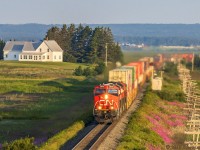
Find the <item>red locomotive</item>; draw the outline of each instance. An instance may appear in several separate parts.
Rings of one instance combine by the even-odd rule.
[[[106,120],[110,120],[108,121],[113,122],[114,119],[118,118],[125,109],[127,109],[127,95],[126,84],[125,84],[121,82],[111,82],[113,83],[102,84],[94,87],[94,105],[93,114],[95,118],[96,121],[100,123],[100,122],[104,122]]]

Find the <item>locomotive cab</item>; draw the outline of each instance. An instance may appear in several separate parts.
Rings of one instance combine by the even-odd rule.
[[[121,112],[126,109],[126,85],[122,83],[106,83],[108,84],[103,84],[95,87],[94,92],[94,105],[93,114],[97,122],[104,122],[105,120],[109,120],[112,122],[114,118],[118,118],[120,116],[120,112]]]

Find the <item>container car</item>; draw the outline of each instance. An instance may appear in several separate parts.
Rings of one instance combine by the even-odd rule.
[[[109,71],[109,76],[108,83],[99,85],[94,87],[94,104],[93,113],[94,117],[97,122],[103,122],[107,120],[111,122],[120,117],[123,112],[130,107],[130,106],[136,97],[141,86],[145,83],[147,79],[150,79],[153,71],[153,66],[151,66],[152,62],[152,58],[148,57],[145,57],[136,62],[132,62],[128,64],[115,69]]]

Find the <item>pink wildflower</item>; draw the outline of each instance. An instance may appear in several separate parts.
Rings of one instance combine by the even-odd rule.
[[[165,143],[170,144],[174,141],[169,137],[169,134],[163,129],[165,128],[158,128],[154,127],[153,129],[156,133],[160,135],[161,137],[165,142]]]
[[[187,120],[187,117],[182,115],[172,114],[171,113],[170,117],[173,118],[185,120]]]
[[[153,117],[158,121],[162,120],[161,119],[160,116],[156,115]]]

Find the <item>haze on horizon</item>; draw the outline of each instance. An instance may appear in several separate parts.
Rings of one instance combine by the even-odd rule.
[[[200,4],[199,0],[146,0],[93,0],[87,0],[83,1],[79,0],[57,0],[59,1],[51,0],[19,0],[15,1],[11,0],[1,0],[0,11],[1,16],[0,19],[0,24],[18,24],[31,23],[54,24],[68,24],[73,23],[77,24],[81,23],[92,24],[111,24],[140,23],[164,23],[162,24],[178,23],[189,24],[200,23],[200,10],[199,8]]]

